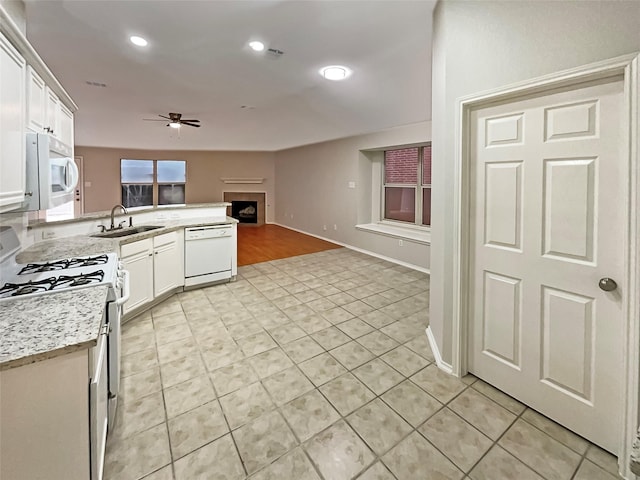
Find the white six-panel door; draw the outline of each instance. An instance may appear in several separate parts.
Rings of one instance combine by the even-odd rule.
[[[471,114],[471,151],[470,212],[471,218],[469,371],[615,454],[619,437],[623,349],[621,299],[625,294],[623,272],[623,247],[627,184],[620,155],[619,137],[624,86],[619,78],[475,110]],[[598,287],[600,278],[612,278],[619,286],[609,293]]]

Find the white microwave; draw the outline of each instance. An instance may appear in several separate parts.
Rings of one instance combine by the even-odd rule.
[[[72,156],[72,148],[47,134],[26,133],[26,182],[25,199],[22,210],[25,211],[49,209],[73,200],[74,196],[74,190],[77,185],[79,177],[78,169]]]

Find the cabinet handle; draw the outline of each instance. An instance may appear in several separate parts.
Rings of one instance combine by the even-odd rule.
[[[25,194],[24,195],[29,197],[33,196],[33,192],[25,192]]]
[[[150,257],[154,254],[151,253],[149,253],[148,256]]]

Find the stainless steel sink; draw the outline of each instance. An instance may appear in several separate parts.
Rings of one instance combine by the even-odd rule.
[[[115,238],[128,236],[153,230],[163,228],[165,227],[163,226],[144,225],[144,226],[126,228],[115,230],[108,232],[91,235],[94,237],[105,238]]]

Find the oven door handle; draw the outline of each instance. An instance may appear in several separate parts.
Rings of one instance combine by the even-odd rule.
[[[122,285],[123,289],[123,295],[119,298],[115,302],[118,307],[122,305],[129,300],[130,296],[130,273],[126,270],[121,270],[123,283]]]

